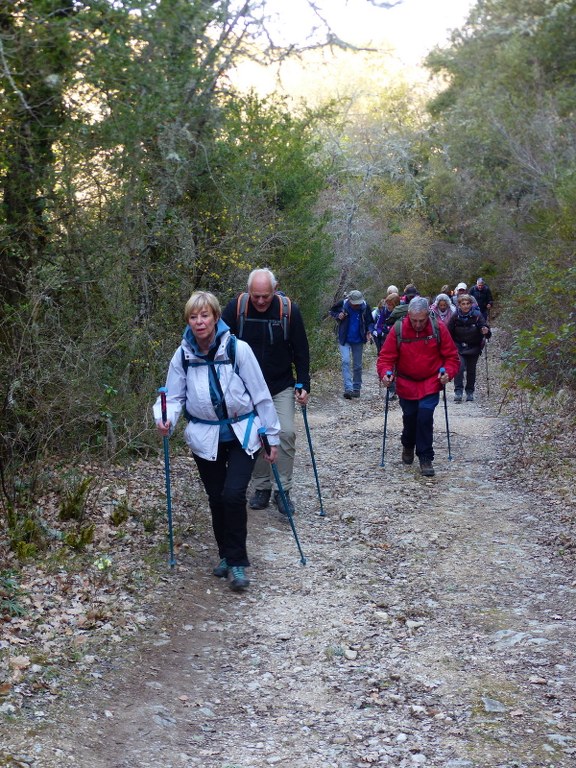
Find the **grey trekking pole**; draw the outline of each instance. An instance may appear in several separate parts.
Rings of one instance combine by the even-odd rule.
[[[387,428],[387,424],[389,405],[389,387],[386,388],[385,406],[384,427],[383,434],[383,438],[382,453],[380,467],[384,467],[385,461],[384,462],[386,440]],[[390,377],[392,375],[392,371],[386,371],[386,377]]]
[[[325,512],[323,508],[320,486],[316,464],[308,421],[306,405],[302,403],[301,407],[311,458],[316,484],[320,507],[319,516],[325,516]],[[303,389],[303,384],[296,383],[295,389]]]
[[[271,465],[275,480],[278,487],[278,492],[287,514],[288,519],[301,557],[301,561],[302,565],[306,565],[306,559],[303,552],[298,538],[289,504],[286,497],[279,475],[276,464],[272,461]],[[262,444],[267,455],[270,455],[271,447],[264,427],[259,427],[258,432]]]
[[[486,342],[484,348],[485,359],[486,379],[486,393],[488,399],[490,395],[490,382],[489,378],[488,357],[488,341],[486,338]]]
[[[169,450],[169,439],[166,435],[163,440],[165,467],[165,479],[166,489],[167,511],[169,542],[169,548],[170,556],[169,563],[171,568],[175,567],[176,562],[174,554],[173,533],[171,498],[170,469]],[[166,387],[162,387],[157,390],[160,394],[161,402],[162,421],[165,425],[167,421],[167,411],[166,396],[168,391]]]
[[[445,415],[446,427],[447,440],[448,448],[448,460],[451,461],[452,459],[450,441],[450,434],[449,429],[448,414],[446,394],[446,389],[445,385],[442,385],[443,393],[443,398]],[[446,372],[444,367],[439,368],[439,373],[442,374]]]

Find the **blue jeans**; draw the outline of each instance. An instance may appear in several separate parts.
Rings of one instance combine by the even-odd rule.
[[[344,345],[339,345],[342,364],[342,372],[344,387],[344,391],[353,391],[360,392],[362,384],[362,358],[364,345],[361,341],[360,343],[348,343]],[[352,360],[353,371],[351,375],[350,368],[351,358]]]
[[[415,451],[420,461],[430,462],[434,460],[433,437],[434,411],[439,401],[439,392],[425,397],[419,400],[407,400],[400,397],[399,401],[403,414],[403,430],[401,438],[401,442],[404,447],[411,449],[415,447]]]

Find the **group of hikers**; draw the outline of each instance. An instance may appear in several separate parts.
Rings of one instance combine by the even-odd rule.
[[[331,307],[330,314],[338,322],[338,340],[341,357],[345,399],[360,398],[362,383],[362,356],[365,343],[375,342],[378,350],[377,370],[380,381],[398,397],[402,411],[403,427],[401,438],[403,464],[411,465],[418,456],[421,473],[428,478],[434,476],[433,417],[442,390],[449,381],[454,381],[454,401],[461,403],[465,392],[467,401],[474,401],[477,363],[486,341],[491,335],[488,319],[493,303],[492,293],[483,279],[479,278],[469,292],[465,283],[459,283],[453,292],[445,285],[430,305],[429,299],[420,295],[415,285],[408,283],[401,296],[396,285],[389,286],[386,296],[373,311],[360,291],[354,290]]]
[[[295,509],[291,496],[295,450],[295,405],[307,405],[310,391],[310,357],[308,340],[299,306],[279,290],[276,278],[270,269],[255,269],[249,275],[247,289],[222,308],[214,293],[196,290],[184,307],[185,327],[181,343],[171,358],[163,395],[154,402],[153,415],[160,434],[168,439],[182,414],[188,422],[184,434],[208,497],[219,560],[212,574],[229,579],[231,590],[242,591],[249,587],[247,541],[247,493],[252,480],[249,508],[262,511],[273,501],[281,514],[292,520]],[[451,295],[446,285],[432,304],[410,283],[401,295],[394,285],[376,309],[372,310],[359,290],[352,290],[329,311],[336,320],[346,399],[359,398],[362,385],[362,356],[365,344],[372,340],[378,348],[377,371],[381,382],[397,394],[403,414],[402,463],[411,465],[417,455],[422,475],[433,476],[433,415],[442,387],[454,379],[456,401],[473,400],[476,364],[486,338],[490,336],[488,317],[493,301],[489,288],[481,277],[469,292],[462,282]]]

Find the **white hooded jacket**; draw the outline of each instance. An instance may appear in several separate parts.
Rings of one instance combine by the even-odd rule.
[[[254,353],[246,342],[236,339],[235,365],[227,363],[216,364],[215,370],[218,377],[229,417],[235,420],[230,425],[240,443],[251,456],[261,447],[258,429],[265,426],[270,445],[279,445],[280,423],[269,391]],[[193,349],[185,337],[170,362],[166,383],[167,418],[174,428],[184,408],[194,418],[214,422],[208,423],[189,421],[185,430],[185,441],[195,455],[208,460],[216,460],[220,433],[220,426],[210,394],[209,366]],[[218,328],[218,348],[214,357],[215,362],[229,360],[227,345],[230,333],[225,324],[220,320]],[[153,407],[155,422],[161,422],[161,399],[159,396]],[[188,364],[185,372],[182,360],[183,352]],[[250,414],[255,411],[254,418],[239,418]]]

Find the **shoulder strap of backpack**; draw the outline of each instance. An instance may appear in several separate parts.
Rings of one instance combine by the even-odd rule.
[[[289,330],[291,314],[291,299],[283,294],[277,293],[276,295],[279,301],[279,318],[282,325],[284,340],[288,340],[289,336]],[[237,301],[236,317],[237,321],[237,337],[241,339],[243,337],[244,323],[247,318],[249,294],[246,292],[239,294]],[[272,322],[270,320],[261,322]]]
[[[401,328],[402,322],[402,318],[399,319],[394,322],[394,329],[396,337],[397,344],[397,348],[399,348],[402,341]]]
[[[417,341],[417,339],[404,339],[402,336],[402,322],[404,318],[400,318],[394,323],[394,327],[398,349],[403,341],[406,342]],[[437,344],[440,346],[441,342],[439,327],[436,317],[431,313],[430,318],[433,331],[432,337],[436,339]]]
[[[195,367],[205,365],[209,365],[216,366],[220,365],[231,364],[235,373],[239,373],[236,364],[236,347],[237,337],[230,333],[226,348],[228,358],[224,360],[206,360],[190,361],[185,354],[184,348],[181,348],[181,357],[182,365],[185,375],[187,371],[191,364]]]
[[[227,352],[229,360],[235,373],[238,373],[238,369],[236,363],[236,357],[237,339],[236,335],[230,334],[227,344]]]
[[[237,323],[237,335],[239,339],[243,337],[244,322],[247,315],[249,294],[247,292],[243,292],[238,296],[237,303],[236,317]]]
[[[439,327],[437,317],[432,313],[430,316],[430,318],[433,330],[433,334],[436,339],[438,346],[440,346],[441,342]]]
[[[291,314],[291,302],[290,298],[283,294],[277,294],[280,301],[280,319],[282,323],[284,339],[286,341],[289,337],[289,329]]]

